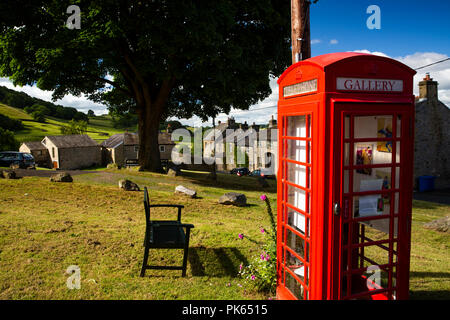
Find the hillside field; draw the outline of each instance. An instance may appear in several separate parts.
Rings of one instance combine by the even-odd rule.
[[[48,116],[45,123],[40,123],[33,120],[31,116],[21,109],[11,107],[0,103],[0,113],[12,118],[21,120],[25,128],[26,129],[16,132],[15,133],[15,137],[19,142],[34,141],[42,140],[46,136],[61,135],[60,127],[68,124],[69,121]],[[90,117],[87,129],[87,134],[93,139],[100,143],[101,142],[107,139],[112,135],[123,132],[124,129],[114,128],[112,124],[111,117],[107,115]]]

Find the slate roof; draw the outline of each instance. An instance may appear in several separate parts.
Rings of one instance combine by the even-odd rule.
[[[43,139],[47,139],[51,141],[56,147],[61,148],[83,147],[87,147],[98,146],[97,142],[96,142],[91,138],[87,135],[63,135],[59,136],[47,136]]]
[[[108,148],[114,148],[122,143],[125,145],[139,145],[139,137],[137,133],[122,133],[120,134],[116,134],[101,143],[101,146]],[[158,138],[158,145],[174,145],[175,143],[171,139],[171,135],[168,133],[159,133]]]
[[[23,144],[27,146],[30,150],[44,150],[48,149],[40,142],[42,141],[29,141],[27,142],[23,142]]]

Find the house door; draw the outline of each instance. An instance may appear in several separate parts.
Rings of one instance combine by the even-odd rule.
[[[58,168],[58,162],[57,161],[53,161],[53,168],[56,169]]]
[[[412,179],[411,175],[412,159],[406,156],[411,149],[411,115],[406,107],[390,105],[377,105],[335,104],[335,135],[334,146],[337,151],[334,161],[335,193],[333,197],[333,218],[334,238],[332,299],[398,299],[398,289],[406,274],[406,282],[409,275],[410,208],[406,204],[409,196],[408,192],[410,184],[406,179]]]

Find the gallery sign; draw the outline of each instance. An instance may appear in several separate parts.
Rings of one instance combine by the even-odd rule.
[[[354,78],[349,78],[337,77],[337,90],[352,91],[357,91],[380,92],[403,92],[403,80],[381,79],[376,79]]]

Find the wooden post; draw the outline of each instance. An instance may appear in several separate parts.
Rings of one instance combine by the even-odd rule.
[[[311,2],[308,0],[291,0],[291,32],[292,54],[292,62],[293,64],[299,61],[307,59],[311,57],[310,32],[309,10]]]

